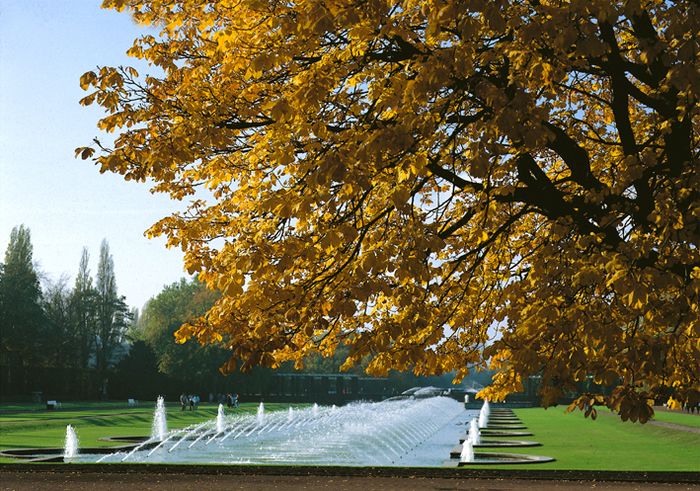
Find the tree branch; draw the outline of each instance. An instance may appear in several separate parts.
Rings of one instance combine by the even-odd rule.
[[[626,155],[634,155],[637,151],[634,133],[632,129],[629,112],[628,92],[627,90],[629,83],[621,67],[615,61],[622,58],[612,25],[604,21],[600,21],[600,27],[601,37],[610,47],[611,54],[615,59],[610,62],[605,64],[604,68],[608,71],[611,81],[612,96],[611,107],[615,119],[615,123],[622,146],[623,150]]]
[[[430,162],[427,167],[433,174],[444,179],[460,189],[464,189],[468,188],[480,191],[483,190],[483,185],[480,183],[469,181],[446,169],[434,162]]]
[[[248,129],[264,127],[274,123],[274,120],[268,119],[262,121],[242,121],[228,120],[217,123],[215,126],[219,128],[225,128],[237,130],[241,130]]]
[[[602,185],[598,179],[592,174],[590,166],[590,159],[586,150],[579,145],[560,128],[549,122],[544,122],[545,127],[554,133],[554,138],[550,140],[547,146],[558,154],[564,161],[571,172],[572,178],[579,184],[585,188],[590,188],[599,189]]]

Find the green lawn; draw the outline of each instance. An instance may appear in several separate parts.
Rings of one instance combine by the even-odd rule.
[[[73,401],[65,402],[61,401],[61,411],[81,409],[115,409],[128,407],[126,399],[118,401]],[[45,403],[4,403],[0,405],[0,414],[10,412],[18,412],[41,411],[51,415],[53,411],[46,411]],[[156,403],[152,401],[140,401],[141,407],[146,406],[151,407]]]
[[[700,434],[684,431],[621,421],[617,416],[602,411],[596,420],[587,419],[579,412],[566,414],[563,407],[554,407],[546,410],[538,408],[516,409],[516,413],[534,435],[525,439],[541,442],[542,447],[507,450],[513,453],[527,453],[550,456],[556,458],[555,462],[535,465],[537,469],[612,470],[631,471],[700,471]],[[525,469],[529,466],[501,466],[510,469]],[[689,418],[697,418],[696,416],[677,414]],[[681,419],[684,423],[690,426],[689,420]]]

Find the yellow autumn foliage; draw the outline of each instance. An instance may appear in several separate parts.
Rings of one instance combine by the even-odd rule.
[[[104,0],[104,7],[128,11],[136,21],[160,31],[137,38],[128,53],[151,64],[153,75],[140,75],[130,68],[106,68],[86,73],[79,82],[88,92],[82,104],[99,104],[108,112],[98,125],[118,135],[113,148],[103,148],[95,157],[100,169],[154,184],[153,190],[190,203],[187,211],[162,218],[148,233],[184,250],[186,268],[223,295],[205,316],[180,331],[177,338],[224,343],[246,365],[299,361],[315,350],[329,356],[341,342],[350,348],[346,367],[367,359],[372,373],[412,369],[419,375],[456,371],[459,379],[470,366],[497,368],[498,374],[484,394],[497,400],[520,388],[527,375],[541,374],[543,404],[552,404],[586,377],[615,388],[610,396],[582,398],[578,404],[588,412],[590,401],[606,404],[627,418],[645,421],[653,398],[697,403],[700,383],[700,184],[698,174],[698,125],[700,10],[696,2],[589,0],[552,1],[480,0],[300,0],[292,3],[269,0]],[[91,151],[82,146],[77,153],[90,159]]]

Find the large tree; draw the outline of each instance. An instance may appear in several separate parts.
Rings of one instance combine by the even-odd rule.
[[[96,317],[97,299],[97,294],[92,282],[89,267],[89,256],[88,249],[83,247],[78,272],[75,278],[74,286],[70,296],[70,314],[74,340],[74,349],[76,357],[77,367],[84,368],[88,367],[95,348],[95,327],[97,323]]]
[[[93,327],[95,364],[97,374],[102,384],[101,391],[102,396],[107,396],[107,372],[117,361],[118,350],[125,342],[125,336],[131,316],[124,297],[119,295],[117,289],[113,258],[109,250],[109,246],[106,240],[103,240],[100,247],[100,253],[96,277],[95,292],[95,323]]]
[[[421,375],[458,369],[458,379],[470,364],[489,363],[499,371],[485,395],[497,398],[520,388],[527,374],[541,374],[543,402],[549,405],[587,376],[616,388],[604,402],[626,418],[646,420],[651,399],[669,393],[675,401],[698,401],[699,376],[700,210],[698,167],[698,39],[700,11],[697,1],[337,0],[302,0],[291,3],[263,0],[210,1],[104,0],[104,6],[129,11],[137,23],[155,26],[160,32],[139,37],[127,53],[154,66],[153,74],[141,78],[133,68],[104,68],[83,74],[84,104],[99,103],[108,113],[98,127],[120,133],[112,148],[103,147],[96,158],[101,170],[119,173],[127,179],[155,181],[154,190],[178,199],[193,197],[188,210],[162,219],[149,231],[184,249],[186,266],[223,295],[204,317],[179,329],[178,337],[225,343],[234,358],[274,366],[285,360],[300,360],[314,349],[330,355],[341,342],[350,346],[348,366],[370,356],[370,372],[411,368]],[[82,146],[77,152],[89,159],[94,149]]]
[[[205,313],[215,302],[217,295],[195,279],[191,281],[183,279],[178,282],[165,286],[161,292],[147,302],[132,333],[134,337],[145,342],[155,355],[159,371],[185,384],[184,388],[190,390],[200,386],[218,375],[218,369],[228,356],[222,348],[213,346],[202,347],[192,343],[182,344],[175,343],[174,334],[184,323],[192,321]]]
[[[30,230],[23,225],[12,228],[9,242],[4,257],[4,263],[0,277],[0,354],[9,368],[20,367],[26,368],[41,363],[43,354],[39,348],[42,344],[42,335],[45,319],[40,303],[42,295],[37,272],[33,263],[33,249]],[[19,381],[19,386],[23,388],[25,381]]]
[[[64,276],[55,281],[44,280],[42,289],[43,293],[41,305],[45,320],[40,338],[34,340],[36,350],[41,352],[43,365],[53,368],[75,367],[79,360],[78,339],[71,314],[71,300],[72,294],[67,285],[67,280]]]

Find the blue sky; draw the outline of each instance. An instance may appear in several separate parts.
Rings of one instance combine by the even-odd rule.
[[[13,227],[23,223],[31,229],[35,260],[40,270],[54,280],[63,275],[69,276],[71,285],[78,266],[82,248],[86,245],[91,255],[91,269],[94,275],[101,240],[106,237],[114,257],[118,288],[131,306],[140,307],[166,285],[184,276],[180,251],[166,249],[163,240],[147,240],[142,233],[153,223],[177,207],[164,196],[151,195],[146,184],[123,181],[118,175],[100,174],[92,162],[74,159],[74,148],[90,144],[93,137],[100,136],[95,124],[101,115],[97,108],[84,108],[77,103],[86,94],[78,87],[81,74],[98,66],[133,65],[144,75],[145,69],[124,55],[134,38],[144,31],[125,14],[100,9],[101,0],[0,0],[0,253],[3,257]]]

